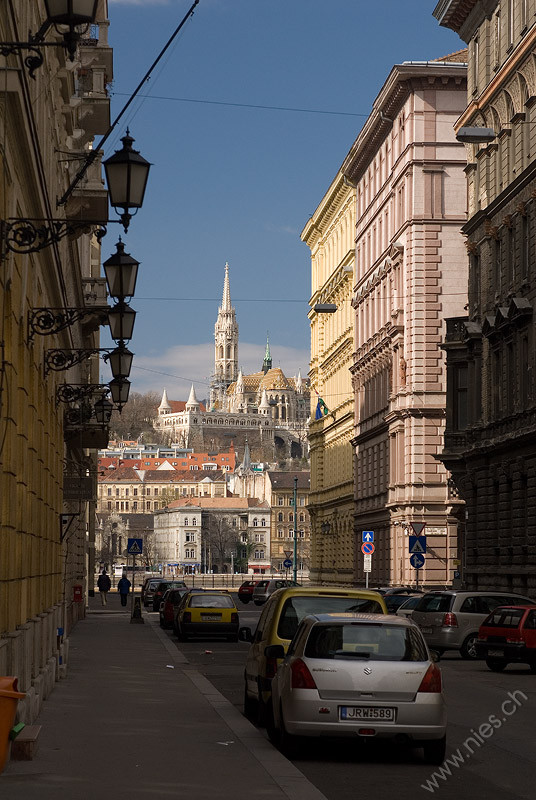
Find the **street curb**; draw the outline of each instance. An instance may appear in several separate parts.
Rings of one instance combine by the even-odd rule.
[[[171,660],[181,667],[183,674],[189,679],[228,726],[235,736],[261,765],[290,800],[327,800],[326,796],[317,789],[307,778],[270,743],[260,731],[256,728],[237,710],[235,706],[216,689],[210,681],[191,665],[183,654],[170,640],[156,621],[146,618],[167,652]]]

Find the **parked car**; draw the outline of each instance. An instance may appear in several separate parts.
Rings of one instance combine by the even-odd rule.
[[[238,590],[238,597],[242,602],[247,603],[252,599],[254,589],[258,582],[257,580],[247,580],[241,584]]]
[[[412,618],[413,612],[419,603],[422,595],[413,595],[415,596],[406,597],[402,605],[397,608],[396,612],[395,612],[397,616],[403,616]]]
[[[411,621],[396,617],[364,614],[315,614],[304,618],[272,682],[272,714],[267,725],[269,735],[288,756],[296,754],[301,737],[405,738],[414,746],[422,747],[426,763],[441,764],[445,758],[447,720],[440,669],[433,661],[420,631]],[[284,656],[283,645],[267,646],[267,656],[273,660]]]
[[[228,641],[238,642],[239,618],[238,611],[231,594],[226,591],[202,591],[190,590],[183,597],[177,609],[174,626],[179,640],[186,641],[192,636],[225,636]]]
[[[536,673],[536,611],[533,605],[513,605],[497,607],[480,626],[476,647],[479,656],[484,657],[488,668],[495,672],[502,672],[509,663],[525,663],[530,666],[531,672]]]
[[[417,595],[401,594],[390,594],[386,593],[383,597],[389,614],[396,614],[398,608],[404,604],[410,596],[417,597],[419,600],[422,596],[421,594]]]
[[[257,605],[263,605],[271,594],[279,589],[294,586],[299,586],[299,584],[291,580],[281,579],[266,579],[264,580],[259,580],[253,591],[253,602]]]
[[[405,595],[424,594],[423,590],[413,587],[389,587],[384,591],[384,596],[399,595]]]
[[[286,651],[302,619],[309,614],[333,612],[383,614],[387,613],[383,598],[377,593],[369,590],[320,587],[295,587],[282,588],[273,593],[266,602],[260,617],[254,635],[249,627],[242,627],[239,632],[240,639],[251,643],[246,659],[244,678],[244,712],[247,717],[262,723],[266,715],[266,709],[271,697],[271,681],[277,669],[277,659],[265,657],[265,649],[268,645],[281,644]]]
[[[141,592],[141,600],[144,607],[146,607],[152,604],[155,587],[163,580],[161,576],[156,577],[150,577],[146,578],[142,587]]]
[[[180,580],[164,580],[160,579],[160,581],[155,588],[153,592],[152,603],[152,611],[159,611],[161,601],[166,590],[170,588],[187,588],[185,582]]]
[[[159,617],[160,625],[164,628],[168,628],[173,627],[175,615],[181,599],[189,590],[185,587],[178,588],[170,588],[166,590],[162,598],[159,609]]]
[[[441,653],[447,650],[459,650],[463,658],[470,659],[477,658],[476,642],[480,625],[493,610],[502,605],[535,604],[530,598],[509,593],[490,591],[474,591],[447,590],[430,592],[422,596],[421,600],[413,612],[412,620],[418,624],[429,647]]]

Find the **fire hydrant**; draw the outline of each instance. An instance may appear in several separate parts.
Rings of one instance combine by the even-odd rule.
[[[18,678],[10,676],[0,677],[0,773],[3,771],[9,755],[10,745],[10,733],[15,721],[18,701],[26,696],[25,693],[17,691]]]

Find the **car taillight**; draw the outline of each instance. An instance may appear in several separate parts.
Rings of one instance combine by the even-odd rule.
[[[444,616],[442,624],[443,627],[458,627],[457,618],[455,614],[451,612],[446,612]]]
[[[419,687],[418,692],[425,693],[440,693],[442,688],[441,671],[434,662],[428,668],[423,678]]]
[[[296,689],[315,689],[317,688],[314,680],[306,664],[301,659],[297,659],[291,663],[291,688]]]
[[[238,614],[239,613],[233,612],[231,614],[231,623],[238,623],[239,619]]]
[[[523,639],[521,635],[517,634],[509,634],[505,640],[509,643],[518,643],[523,641]]]
[[[191,612],[184,612],[183,616],[182,621],[186,623],[190,623],[191,621]]]

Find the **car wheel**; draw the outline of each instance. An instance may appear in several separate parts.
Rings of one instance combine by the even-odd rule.
[[[507,665],[506,661],[502,659],[490,658],[486,658],[486,664],[488,668],[492,671],[497,672],[502,672]]]
[[[442,764],[445,758],[446,750],[446,735],[441,738],[442,739],[426,741],[422,746],[423,748],[424,760],[427,764],[440,765]]]
[[[280,706],[280,726],[278,740],[278,746],[281,752],[289,759],[293,759],[299,756],[301,749],[301,740],[299,737],[289,734],[285,727],[283,712]]]
[[[255,605],[260,606],[263,604],[263,603],[264,602],[255,600],[254,603]]]
[[[464,659],[472,659],[474,660],[478,658],[476,647],[476,643],[478,636],[475,632],[466,637],[460,649],[460,653]]]
[[[257,701],[250,697],[247,691],[247,686],[245,682],[244,687],[244,698],[243,702],[244,716],[249,720],[254,723],[256,722],[258,715],[258,705]]]

